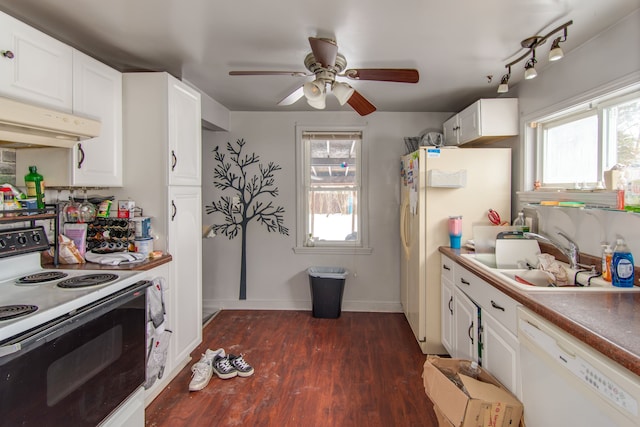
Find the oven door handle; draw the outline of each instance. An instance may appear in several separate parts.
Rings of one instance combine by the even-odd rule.
[[[41,326],[36,329],[16,337],[11,341],[4,345],[0,346],[0,365],[2,365],[2,358],[18,352],[30,350],[54,339],[65,333],[78,327],[94,319],[99,317],[113,308],[137,297],[152,283],[147,280],[141,280],[128,287],[102,299],[81,308],[76,311],[49,322]]]

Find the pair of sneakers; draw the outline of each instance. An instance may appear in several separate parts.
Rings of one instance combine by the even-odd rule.
[[[242,355],[236,356],[229,354],[228,356],[222,348],[215,350],[207,349],[199,361],[192,366],[193,375],[189,385],[189,391],[198,391],[207,386],[214,372],[222,379],[228,379],[237,376],[246,377],[250,376],[254,373],[254,369],[244,360]]]

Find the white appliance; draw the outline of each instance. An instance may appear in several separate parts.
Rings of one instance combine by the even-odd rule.
[[[520,307],[518,311],[518,336],[520,344],[520,358],[522,381],[522,400],[525,408],[524,416],[527,427],[563,427],[567,426],[598,427],[610,426],[629,427],[640,425],[640,377],[627,370],[527,309]]]
[[[402,247],[401,254],[401,301],[404,312],[424,354],[446,354],[441,342],[440,323],[440,257],[438,246],[449,246],[448,217],[462,215],[463,231],[462,242],[472,238],[472,226],[476,223],[490,225],[487,215],[489,209],[494,209],[508,219],[510,210],[511,170],[511,150],[507,148],[492,148],[422,147],[417,151],[403,157],[401,165],[401,193],[400,230]]]
[[[19,229],[0,230],[0,368],[3,380],[0,386],[0,411],[3,415],[0,425],[59,425],[94,426],[108,419],[110,415],[127,410],[136,412],[134,419],[144,419],[144,395],[141,391],[145,376],[146,289],[150,284],[139,271],[76,270],[72,269],[42,269],[39,252],[50,247],[43,226]]]
[[[16,100],[0,97],[0,144],[5,147],[16,148],[34,146],[41,146],[71,148],[79,141],[95,137],[100,134],[101,123],[96,120],[51,109],[24,103]]]

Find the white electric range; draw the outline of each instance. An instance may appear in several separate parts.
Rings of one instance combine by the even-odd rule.
[[[126,270],[96,270],[42,269],[39,252],[50,247],[42,226],[23,229],[0,230],[0,369],[3,379],[0,389],[0,425],[53,425],[95,426],[102,422],[135,393],[140,394],[145,377],[146,353],[146,290],[150,282],[142,279],[145,272]]]

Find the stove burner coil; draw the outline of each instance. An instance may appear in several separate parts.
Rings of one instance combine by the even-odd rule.
[[[58,287],[70,289],[101,285],[111,281],[116,280],[119,276],[115,274],[109,274],[107,273],[103,274],[97,273],[99,274],[90,274],[79,276],[73,277],[62,281],[57,284]]]
[[[37,310],[39,308],[34,305],[9,305],[5,306],[0,306],[0,321],[7,320],[27,315]]]
[[[40,272],[21,277],[15,281],[19,284],[34,284],[47,282],[55,280],[61,279],[68,276],[68,274],[63,272],[57,271],[48,271],[46,272]]]

